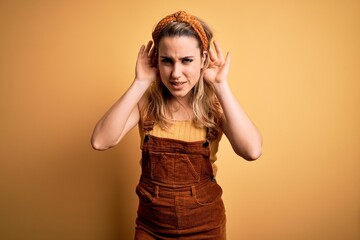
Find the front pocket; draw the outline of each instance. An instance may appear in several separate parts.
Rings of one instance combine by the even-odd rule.
[[[138,196],[141,203],[148,205],[153,204],[155,198],[143,187],[139,184],[138,184],[136,188],[136,193]]]
[[[223,192],[221,187],[215,182],[210,182],[209,184],[204,187],[195,190],[194,198],[195,198],[196,203],[203,206],[206,205],[214,204],[215,203],[219,200],[221,200],[221,197]]]

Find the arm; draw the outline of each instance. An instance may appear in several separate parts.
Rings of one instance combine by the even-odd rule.
[[[136,65],[136,73],[135,79],[130,87],[124,94],[105,114],[96,125],[91,138],[91,143],[94,149],[101,150],[105,150],[114,146],[140,121],[140,111],[139,102],[150,85],[157,77],[157,69],[151,66],[151,59],[152,51],[150,51],[153,42],[149,42],[146,47],[144,45],[140,48]]]
[[[247,160],[255,160],[260,157],[261,153],[262,140],[261,136],[259,132],[255,126],[251,121],[236,99],[232,93],[228,84],[224,83],[216,86],[217,96],[219,100],[224,112],[224,116],[222,120],[222,128],[225,134],[229,140],[235,153]]]
[[[212,81],[215,87],[216,94],[223,109],[224,115],[222,121],[222,129],[229,140],[235,153],[247,160],[254,160],[260,157],[261,153],[262,139],[259,132],[240,105],[231,91],[227,81],[230,62],[230,53],[224,58],[217,42],[214,42],[216,54],[210,49],[209,53],[210,55],[210,63],[208,68],[204,74],[205,79]]]

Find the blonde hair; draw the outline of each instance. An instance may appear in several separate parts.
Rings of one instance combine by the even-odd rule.
[[[222,109],[218,100],[215,94],[215,90],[213,84],[203,79],[203,71],[207,68],[209,60],[209,54],[207,54],[206,60],[198,82],[191,91],[191,96],[189,100],[193,110],[193,116],[192,120],[195,126],[198,127],[217,128],[218,122],[221,118],[222,113]],[[145,118],[151,116],[160,127],[167,130],[171,125],[171,120],[166,118],[166,113],[169,112],[168,103],[172,95],[164,85],[160,79],[158,79],[151,85],[148,91],[148,100],[143,109],[142,114]],[[179,22],[176,21],[168,23],[156,36],[154,40],[154,50],[153,65],[157,67],[158,61],[158,45],[160,40],[164,37],[172,37],[187,36],[196,38],[199,44],[200,52],[202,54],[203,45],[200,37],[191,25],[186,22]],[[205,22],[197,18],[196,18],[201,25],[205,33],[208,41],[210,44],[213,34],[211,30]],[[203,51],[208,51],[210,47],[208,43],[207,49]]]

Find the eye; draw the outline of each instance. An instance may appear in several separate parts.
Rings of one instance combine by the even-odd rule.
[[[181,62],[186,63],[190,63],[194,60],[190,58],[185,58],[181,60],[183,61]]]
[[[169,58],[162,58],[161,61],[162,63],[167,64],[171,64],[173,61]]]

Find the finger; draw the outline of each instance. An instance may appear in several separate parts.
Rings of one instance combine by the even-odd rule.
[[[210,48],[209,51],[209,56],[211,61],[213,62],[217,60],[217,58],[213,50]]]
[[[214,44],[217,55],[218,58],[222,60],[224,59],[223,56],[220,46],[218,42],[219,41],[214,41]]]
[[[154,58],[155,56],[155,47],[153,46],[150,51],[149,56],[150,58]]]
[[[230,63],[231,56],[230,52],[227,52],[227,54],[225,60],[225,65],[229,65]]]
[[[142,56],[145,48],[145,45],[141,45],[141,46],[138,53],[138,58]]]
[[[151,39],[147,44],[145,51],[145,54],[149,54],[153,41],[152,43]]]
[[[227,54],[225,58],[225,61],[223,66],[226,72],[228,72],[230,67],[230,62],[231,56],[230,52],[227,52]]]

